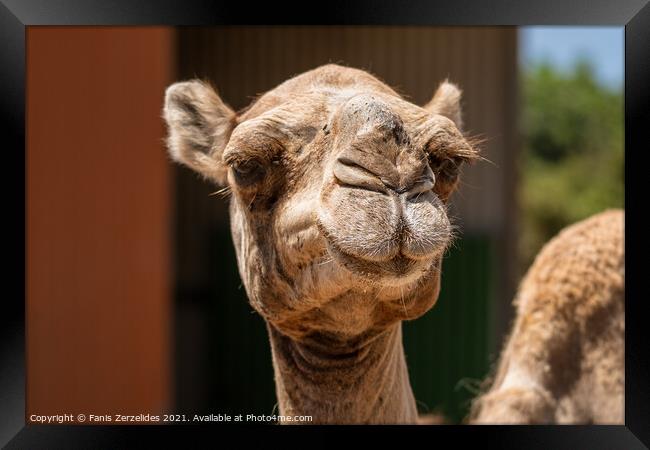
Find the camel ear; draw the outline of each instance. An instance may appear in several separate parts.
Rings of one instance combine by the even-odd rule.
[[[453,121],[457,128],[461,131],[463,126],[460,102],[462,91],[454,84],[446,80],[440,84],[433,97],[424,107],[424,108],[433,113],[445,116],[446,117]]]
[[[191,168],[219,184],[226,184],[226,167],[222,160],[222,154],[234,127],[236,114],[224,103],[212,87],[205,83],[197,80],[176,83],[168,87],[165,93],[165,101],[163,115],[168,127],[167,145],[170,154],[173,159]]]

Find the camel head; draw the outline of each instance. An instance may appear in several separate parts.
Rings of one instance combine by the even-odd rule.
[[[270,323],[287,336],[300,340],[315,336],[370,336],[401,320],[417,318],[433,306],[439,293],[441,259],[454,234],[446,208],[450,195],[455,189],[462,164],[478,156],[460,130],[460,91],[453,85],[444,81],[426,106],[411,104],[378,79],[363,71],[330,64],[292,78],[258,98],[251,106],[235,114],[208,84],[198,81],[177,82],[166,90],[164,116],[169,129],[168,146],[172,158],[231,191],[230,209],[232,234],[240,273],[251,305]]]

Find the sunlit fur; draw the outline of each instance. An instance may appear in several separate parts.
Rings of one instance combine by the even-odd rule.
[[[489,390],[475,401],[470,422],[484,424],[571,423],[624,424],[624,334],[625,330],[624,271],[624,213],[619,210],[612,210],[594,216],[565,229],[542,249],[523,281],[516,299],[517,315],[512,332],[503,351],[493,383]]]
[[[292,78],[258,98],[249,108],[235,115],[209,85],[195,80],[175,84],[167,89],[164,114],[169,130],[168,145],[172,158],[198,171],[216,183],[229,186],[231,228],[239,271],[251,304],[268,323],[281,414],[311,414],[315,422],[364,423],[416,422],[416,410],[408,379],[401,340],[401,321],[419,317],[435,304],[439,292],[442,255],[454,236],[445,205],[458,182],[457,167],[478,157],[476,151],[460,131],[460,90],[450,83],[443,81],[430,103],[422,108],[402,99],[395,91],[367,72],[330,64]]]

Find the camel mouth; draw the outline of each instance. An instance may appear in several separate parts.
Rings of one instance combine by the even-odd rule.
[[[428,270],[435,259],[442,254],[453,240],[453,228],[447,215],[446,207],[436,195],[428,190],[416,200],[407,198],[405,194],[383,194],[378,192],[336,186],[332,189],[323,191],[316,214],[316,225],[334,260],[354,274],[373,279],[387,279],[400,285],[404,279],[413,280]]]
[[[337,246],[334,242],[327,240],[327,249],[333,260],[349,272],[363,279],[374,282],[382,282],[389,283],[394,286],[410,284],[416,281],[422,277],[429,271],[435,260],[435,256],[425,259],[414,259],[400,253],[396,256],[384,261],[369,260],[364,258],[347,253]]]

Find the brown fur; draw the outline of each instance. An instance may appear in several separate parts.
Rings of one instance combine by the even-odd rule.
[[[330,64],[292,78],[265,94],[236,116],[207,84],[196,81],[177,83],[167,89],[164,113],[169,129],[170,156],[233,191],[230,203],[231,227],[239,269],[250,303],[266,319],[271,342],[280,414],[312,415],[314,423],[416,423],[417,414],[402,347],[401,320],[416,319],[433,306],[439,294],[441,256],[452,239],[452,228],[445,205],[458,183],[458,166],[477,157],[475,150],[460,132],[460,90],[445,81],[426,108],[404,101],[395,91],[365,71]]]
[[[523,281],[515,301],[517,315],[513,330],[505,346],[492,387],[475,402],[470,423],[578,423],[623,424],[624,417],[624,213],[618,209],[599,214],[565,229],[542,249]]]

